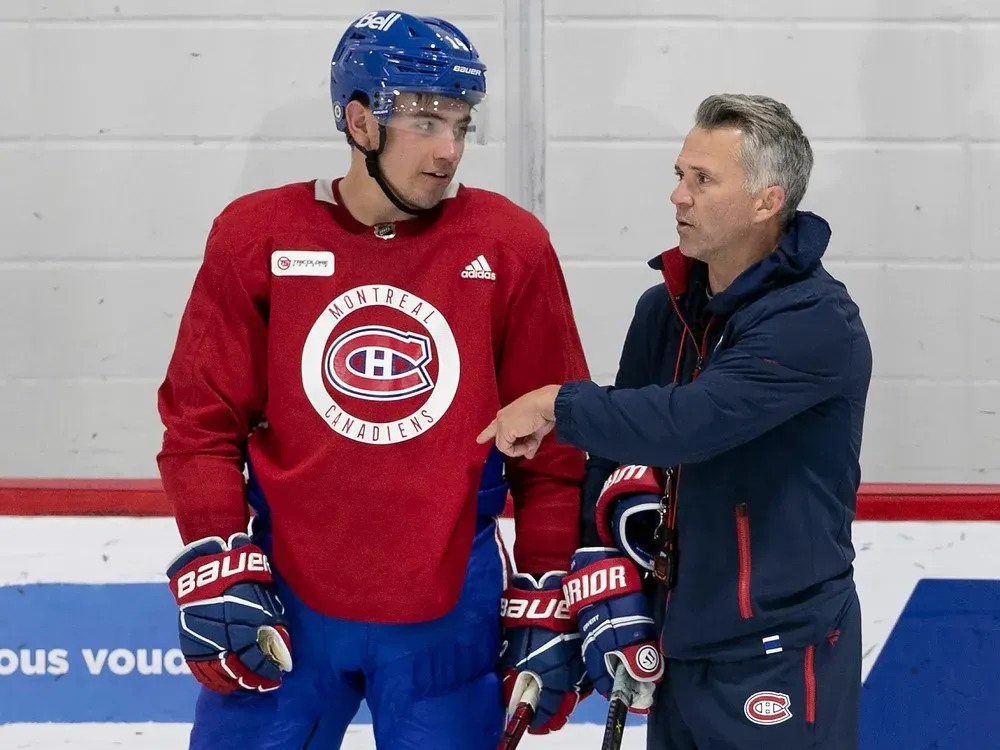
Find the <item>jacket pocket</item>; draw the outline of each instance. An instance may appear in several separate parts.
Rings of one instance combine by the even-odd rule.
[[[737,542],[739,562],[738,583],[738,589],[737,593],[740,615],[742,619],[751,619],[753,615],[751,601],[751,553],[749,521],[746,502],[736,507]]]

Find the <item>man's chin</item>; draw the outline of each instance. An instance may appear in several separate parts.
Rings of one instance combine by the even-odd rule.
[[[416,208],[423,210],[427,210],[435,208],[443,199],[445,190],[435,191],[433,193],[424,193],[420,195],[410,196],[406,198],[407,203]]]
[[[689,240],[682,238],[679,240],[678,247],[680,253],[686,257],[697,260],[701,259],[699,250],[700,250],[699,246]]]

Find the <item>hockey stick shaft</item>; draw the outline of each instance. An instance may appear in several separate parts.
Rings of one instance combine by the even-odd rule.
[[[514,750],[532,721],[538,701],[540,692],[539,684],[536,680],[532,679],[507,722],[504,733],[496,750]]]
[[[615,678],[609,700],[609,707],[601,750],[620,750],[629,709],[636,691],[636,683],[625,667],[624,663],[619,663],[615,674]]]

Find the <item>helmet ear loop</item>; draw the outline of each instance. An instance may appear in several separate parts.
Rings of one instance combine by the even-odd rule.
[[[373,149],[367,149],[359,148],[365,156],[367,172],[374,179],[378,182],[382,178],[381,174],[381,170],[378,158],[384,151],[387,141],[387,130],[385,125],[378,123],[379,139],[377,148]]]

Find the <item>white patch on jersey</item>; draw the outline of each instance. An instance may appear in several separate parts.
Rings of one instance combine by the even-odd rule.
[[[311,276],[328,277],[333,275],[335,269],[334,254],[329,251],[277,250],[271,254],[271,271],[273,276]]]
[[[427,301],[407,291],[387,285],[363,285],[345,292],[333,300],[314,322],[303,347],[301,372],[304,391],[312,406],[333,431],[352,440],[373,445],[389,445],[404,442],[423,434],[442,418],[454,400],[460,379],[460,356],[453,333],[443,314]],[[384,373],[375,367],[374,357],[400,336],[392,329],[378,330],[371,334],[382,338],[370,342],[363,340],[375,327],[366,325],[339,337],[332,345],[328,343],[333,330],[355,311],[370,307],[384,307],[404,313],[425,328],[436,348],[438,363],[437,381],[402,379],[388,371]],[[388,422],[374,422],[360,419],[348,412],[330,395],[323,374],[329,371],[336,350],[358,358],[352,373],[342,368],[341,372],[360,384],[379,377],[394,389],[410,389],[404,397],[430,391],[430,397],[406,417]],[[331,386],[341,392],[371,400],[401,400],[393,397],[378,399],[376,390],[359,387],[352,391],[346,389],[344,378],[330,380]],[[419,353],[402,351],[402,356],[420,366],[424,363]],[[345,337],[355,340],[360,345],[349,348],[344,346]],[[403,342],[420,348],[419,336]]]

